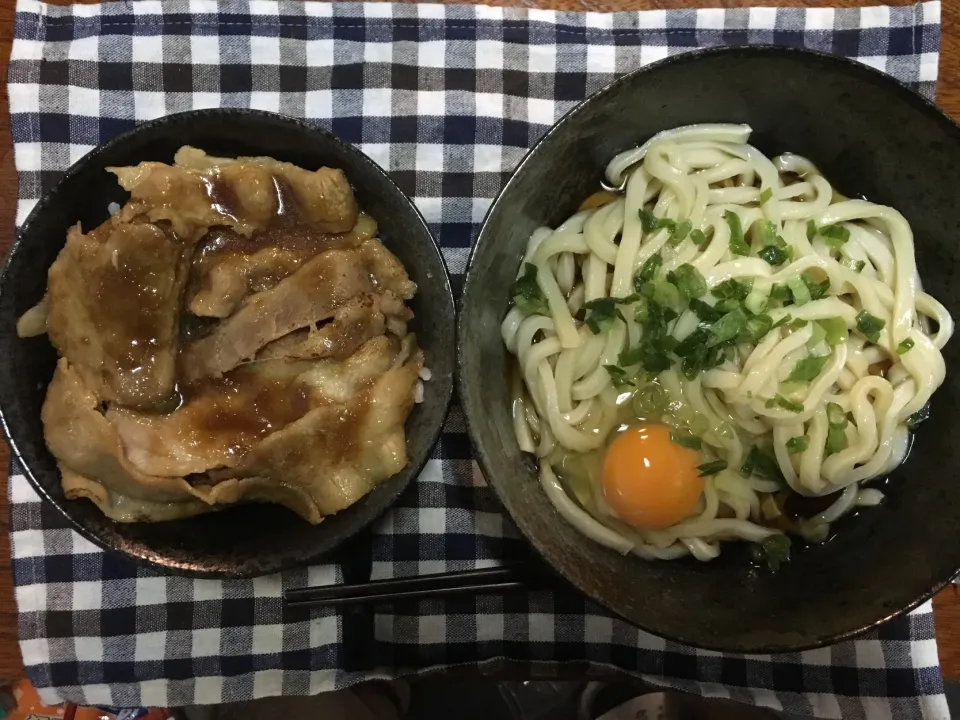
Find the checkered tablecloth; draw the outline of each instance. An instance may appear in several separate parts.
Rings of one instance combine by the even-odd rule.
[[[361,148],[390,173],[426,216],[457,281],[485,210],[522,155],[563,112],[619,75],[655,60],[696,47],[721,44],[774,43],[802,46],[859,58],[932,97],[937,71],[940,7],[937,1],[899,8],[691,10],[612,13],[575,13],[463,6],[186,0],[124,2],[60,7],[20,0],[9,77],[10,113],[19,183],[19,221],[66,168],[94,146],[139,122],[184,109],[224,106],[253,107],[305,118]],[[341,581],[371,568],[375,578],[493,565],[525,548],[472,461],[460,410],[454,407],[432,459],[417,482],[376,526],[370,541],[339,562],[252,580],[214,581],[164,576],[100,550],[70,531],[56,511],[41,503],[16,466],[11,470],[12,544],[21,645],[29,676],[45,698],[118,705],[212,703],[279,694],[315,693],[370,678],[501,658],[499,666],[534,673],[604,667],[628,670],[653,683],[821,717],[947,718],[929,604],[861,639],[821,650],[776,656],[723,655],[667,642],[621,622],[573,592],[537,592],[408,604],[375,613],[284,616],[280,598],[283,588]]]

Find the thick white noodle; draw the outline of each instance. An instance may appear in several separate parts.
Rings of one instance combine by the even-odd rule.
[[[522,261],[533,264],[550,314],[526,316],[511,308],[500,327],[504,345],[517,358],[519,371],[513,390],[513,424],[520,448],[539,457],[541,486],[561,515],[588,537],[621,553],[632,552],[646,559],[670,559],[688,554],[704,562],[718,556],[722,540],[760,541],[777,532],[764,525],[764,499],[782,488],[777,481],[741,474],[740,468],[753,445],[770,446],[789,489],[804,496],[833,496],[829,508],[801,523],[800,532],[810,540],[825,540],[829,525],[852,509],[880,504],[884,493],[861,484],[886,475],[904,459],[910,442],[906,419],[924,407],[946,376],[941,350],[953,334],[954,322],[943,305],[920,289],[912,229],[899,211],[863,200],[841,198],[810,160],[788,153],[772,159],[748,144],[749,126],[706,123],[667,131],[610,160],[605,182],[622,194],[600,207],[578,212],[554,229],[539,227],[530,238]],[[614,387],[606,366],[619,364],[620,353],[641,343],[643,331],[630,302],[596,335],[581,321],[584,304],[605,297],[622,299],[634,293],[634,276],[649,258],[660,253],[665,273],[687,262],[700,271],[711,289],[729,279],[752,280],[751,298],[763,302],[775,284],[788,284],[807,271],[830,282],[826,296],[804,304],[766,310],[773,320],[807,321],[807,325],[784,323],[754,344],[739,345],[730,359],[690,380],[675,365],[656,379],[671,401],[701,419],[705,458],[726,460],[728,468],[707,480],[702,498],[688,517],[669,528],[650,532],[631,528],[611,514],[596,477],[591,477],[594,506],[584,506],[570,496],[553,463],[558,456],[602,450],[623,415],[617,403],[630,402],[630,393]],[[758,222],[770,222],[794,252],[791,261],[775,268],[759,257]],[[704,232],[707,242],[700,248],[688,238],[674,246],[667,227],[644,232],[640,214],[644,210]],[[843,431],[847,447],[827,452],[830,419],[826,404],[835,403],[849,418]],[[807,224],[843,226],[850,237],[838,250],[819,235],[807,236]],[[840,319],[848,333],[832,346],[814,335],[814,321]],[[785,383],[797,363],[811,356],[828,356],[814,379]],[[751,250],[746,256],[731,253],[727,212],[737,215]],[[700,319],[687,310],[667,328],[680,341],[696,330]],[[877,338],[868,340],[857,327],[861,310],[884,321]],[[787,442],[805,435],[806,449],[790,453]],[[769,400],[786,395],[797,406],[788,410]],[[637,364],[624,370],[632,377],[643,371]]]

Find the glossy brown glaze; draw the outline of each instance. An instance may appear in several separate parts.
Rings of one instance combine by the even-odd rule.
[[[179,412],[189,412],[192,420],[185,428],[197,443],[208,442],[211,437],[228,448],[230,454],[241,457],[259,440],[303,416],[311,407],[309,387],[294,378],[273,378],[246,368],[241,368],[220,379],[208,378],[184,390],[185,405]]]

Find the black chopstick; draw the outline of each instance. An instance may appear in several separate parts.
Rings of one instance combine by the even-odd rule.
[[[542,568],[528,565],[508,565],[499,567],[474,570],[442,573],[340,585],[310,587],[288,590],[284,594],[285,605],[289,608],[339,607],[392,602],[411,599],[418,600],[456,594],[475,594],[499,592],[524,588],[531,589],[543,586],[548,577]]]

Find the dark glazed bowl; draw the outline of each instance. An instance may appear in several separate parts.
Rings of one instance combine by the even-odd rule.
[[[80,160],[29,215],[13,247],[0,280],[0,339],[3,361],[0,365],[0,409],[9,444],[36,490],[62,512],[76,531],[101,546],[179,573],[195,575],[258,576],[313,560],[360,532],[392,504],[422,468],[440,432],[452,395],[454,360],[454,306],[448,275],[438,248],[417,209],[380,167],[358,150],[329,133],[284,116],[248,110],[202,110],[163,117],[110,140]],[[109,202],[125,202],[126,194],[104,167],[153,160],[171,162],[176,149],[187,143],[219,156],[267,155],[311,169],[324,165],[343,169],[354,188],[361,206],[379,222],[381,238],[403,263],[420,289],[410,305],[416,316],[410,327],[416,332],[434,377],[425,384],[424,403],[415,406],[406,424],[409,463],[403,471],[384,482],[354,505],[313,527],[282,506],[251,504],[174,522],[122,524],[109,520],[88,500],[65,500],[55,462],[45,446],[39,413],[57,356],[46,337],[19,340],[15,328],[17,318],[45,294],[47,270],[64,244],[67,228],[78,221],[88,229],[107,219]]]
[[[580,200],[598,187],[608,159],[667,128],[703,122],[748,123],[755,129],[750,141],[769,155],[791,150],[812,159],[841,192],[897,207],[907,218],[915,231],[919,269],[926,290],[943,302],[954,317],[960,316],[960,245],[960,129],[931,104],[883,74],[851,61],[773,46],[698,51],[658,63],[621,78],[586,101],[557,123],[524,159],[488,213],[468,268],[458,330],[460,391],[470,431],[483,472],[522,531],[549,564],[590,597],[647,631],[690,644],[724,651],[769,652],[810,648],[839,641],[916,606],[946,583],[960,567],[960,496],[955,483],[960,470],[960,365],[960,342],[955,338],[945,349],[948,378],[933,398],[931,420],[919,429],[909,460],[892,475],[887,502],[843,523],[830,543],[800,552],[776,574],[751,570],[745,547],[727,545],[716,561],[645,562],[633,556],[623,557],[586,539],[560,518],[539,488],[533,460],[521,453],[513,434],[505,378],[507,357],[498,330],[508,306],[508,292],[530,232],[540,224],[554,225],[574,212]]]

